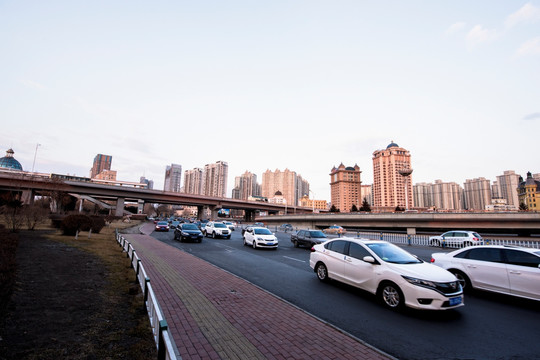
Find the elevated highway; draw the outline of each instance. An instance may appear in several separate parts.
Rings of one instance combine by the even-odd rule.
[[[196,206],[200,209],[207,207],[214,213],[221,208],[245,210],[248,221],[252,219],[256,211],[263,211],[269,213],[287,212],[287,206],[255,201],[246,201],[228,198],[211,197],[207,196],[145,189],[138,187],[103,184],[86,181],[67,180],[47,177],[46,174],[36,174],[21,172],[0,172],[0,190],[17,191],[25,193],[27,198],[32,198],[36,195],[47,195],[53,192],[61,192],[81,196],[90,196],[98,199],[116,202],[116,215],[122,215],[125,201],[131,201],[140,203],[154,203],[175,205]],[[312,208],[295,207],[294,211],[298,213],[312,213]],[[288,211],[293,211],[289,206]]]
[[[295,227],[306,228],[322,229],[335,224],[342,226],[347,229],[365,229],[395,231],[407,231],[410,235],[419,232],[441,232],[454,229],[474,230],[480,232],[512,234],[523,236],[540,235],[540,213],[534,212],[511,212],[483,213],[464,212],[462,213],[365,213],[343,214],[336,213],[328,214],[306,214],[258,217],[256,221],[261,221],[270,226],[278,226],[284,223],[289,223]]]

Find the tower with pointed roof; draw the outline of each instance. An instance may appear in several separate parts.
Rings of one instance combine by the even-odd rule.
[[[342,162],[337,168],[334,166],[331,171],[330,175],[331,197],[331,203],[342,212],[350,212],[354,204],[358,210],[362,205],[361,174],[360,167],[356,164],[352,167],[346,167]]]

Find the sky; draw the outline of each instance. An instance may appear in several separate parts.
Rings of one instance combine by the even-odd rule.
[[[527,172],[540,173],[538,146],[540,130],[540,0],[526,1],[438,1],[396,0],[374,1],[351,0],[195,1],[54,1],[0,0],[0,152],[12,148],[23,170],[87,176],[98,153],[110,155],[119,180],[136,181],[142,176],[154,181],[154,189],[163,189],[165,168],[174,162],[186,170],[223,160],[229,164],[228,194],[230,198],[235,177],[249,171],[257,175],[260,184],[265,170],[292,170],[307,180],[316,199],[330,200],[330,171],[334,166],[359,164],[363,184],[373,183],[372,152],[385,148],[392,141],[411,152],[412,183],[441,181],[463,183],[468,179],[483,177],[492,181],[509,169],[525,177]]]

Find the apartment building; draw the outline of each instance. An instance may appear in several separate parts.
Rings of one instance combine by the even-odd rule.
[[[350,212],[354,204],[358,210],[362,205],[361,172],[359,167],[356,163],[354,167],[346,167],[342,162],[337,168],[334,166],[331,171],[330,175],[331,197],[331,203],[343,213]]]
[[[404,176],[399,172],[407,171],[411,171],[411,156],[409,151],[401,147],[392,141],[384,150],[378,150],[373,153],[373,203],[374,207],[392,209],[398,206],[404,208],[408,205],[409,208],[414,206],[411,174]]]
[[[177,164],[172,164],[167,166],[166,165],[164,184],[164,191],[173,192],[181,192],[181,186],[182,166]]]

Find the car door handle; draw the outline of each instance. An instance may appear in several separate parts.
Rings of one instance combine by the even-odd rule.
[[[468,268],[477,268],[477,266],[475,265],[467,265]]]
[[[521,273],[522,272],[518,271],[512,270],[514,271],[508,271],[512,274],[515,274],[520,275]]]
[[[344,256],[344,260],[348,262],[352,262],[352,259],[346,256]]]

